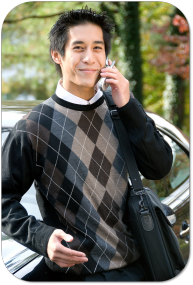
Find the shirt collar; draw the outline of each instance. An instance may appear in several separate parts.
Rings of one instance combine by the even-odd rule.
[[[98,82],[95,86],[96,94],[88,101],[79,97],[76,96],[64,89],[63,85],[62,87],[63,79],[61,78],[58,82],[55,94],[60,98],[71,103],[82,105],[89,105],[95,103],[103,94],[101,90],[99,89],[99,85]]]

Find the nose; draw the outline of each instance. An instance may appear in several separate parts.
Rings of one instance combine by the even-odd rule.
[[[90,49],[85,50],[85,53],[84,53],[82,61],[85,63],[89,64],[93,64],[95,61],[95,57],[92,50]]]

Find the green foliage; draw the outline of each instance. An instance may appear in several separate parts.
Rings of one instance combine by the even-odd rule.
[[[30,94],[34,95],[36,99],[43,100],[49,97],[54,93],[59,76],[55,71],[55,68],[49,57],[49,46],[48,33],[60,14],[71,9],[76,9],[84,7],[87,5],[98,12],[105,10],[110,17],[114,19],[115,23],[115,30],[112,48],[109,58],[115,60],[117,67],[123,75],[131,81],[130,84],[135,94],[143,94],[143,104],[145,108],[161,115],[165,117],[163,94],[168,87],[166,81],[166,74],[157,70],[150,62],[150,61],[158,56],[160,46],[164,44],[163,38],[152,30],[153,25],[155,24],[161,27],[170,21],[170,16],[174,11],[175,7],[165,2],[156,2],[152,1],[142,2],[108,2],[104,1],[100,2],[49,2],[34,1],[22,3],[11,10],[5,19],[2,29],[2,94],[3,98],[12,99],[16,98],[20,94]],[[183,128],[188,135],[189,125],[189,89],[186,85],[185,105],[184,110],[185,118]],[[131,49],[138,44],[137,50]],[[134,87],[133,81],[138,82]],[[8,23],[8,20],[16,22]],[[142,68],[142,74],[138,73]],[[134,90],[138,87],[140,91]],[[134,73],[136,77],[132,77]]]
[[[142,93],[142,71],[141,66],[142,64],[140,48],[140,31],[139,8],[139,2],[129,2],[124,3],[122,12],[123,18],[123,23],[121,26],[122,38],[125,49],[124,48],[125,54],[125,59],[127,63],[128,67],[128,72],[126,76],[130,81],[130,87],[133,92],[138,100],[142,103],[143,98]]]
[[[45,99],[51,96],[55,92],[56,84],[59,78],[54,66],[50,59],[49,52],[49,46],[48,33],[60,14],[68,10],[81,8],[85,6],[87,2],[26,2],[15,7],[6,17],[2,30],[2,63],[3,85],[3,90],[7,91],[1,95],[7,94],[5,98],[12,99],[21,94],[33,94],[38,99]],[[99,11],[98,3],[94,2],[89,4],[89,6]],[[6,20],[15,20],[18,19],[23,19],[23,20],[11,23],[6,23]],[[47,15],[53,15],[58,14],[55,16],[43,18]],[[29,18],[35,15],[41,18]],[[25,17],[30,17],[26,19]]]
[[[140,12],[141,28],[141,47],[142,59],[143,81],[143,93],[144,97],[143,104],[146,109],[157,113],[164,116],[163,105],[163,93],[166,87],[165,84],[165,73],[158,70],[149,62],[158,56],[159,48],[163,41],[163,40],[159,34],[152,32],[152,28],[155,24],[161,27],[170,19],[169,14],[173,11],[174,7],[170,4],[162,2],[155,2],[140,2],[139,8]]]

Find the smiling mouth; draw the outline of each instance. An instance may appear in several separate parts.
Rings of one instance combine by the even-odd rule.
[[[80,71],[90,74],[92,74],[96,72],[98,70],[92,69],[80,69]]]

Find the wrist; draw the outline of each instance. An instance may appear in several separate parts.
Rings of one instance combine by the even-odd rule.
[[[118,108],[121,108],[125,106],[125,104],[126,106],[129,101],[129,99],[125,100],[123,100],[119,102],[116,104]]]

